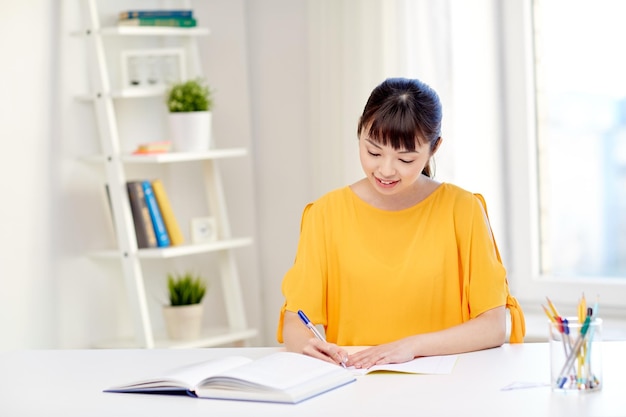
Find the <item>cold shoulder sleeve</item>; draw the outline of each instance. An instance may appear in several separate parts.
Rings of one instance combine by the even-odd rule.
[[[285,298],[285,302],[280,311],[277,333],[277,339],[279,343],[283,343],[283,336],[284,315],[287,310],[295,312],[301,308],[313,322],[325,325],[326,314],[324,300],[326,300],[326,248],[324,219],[312,202],[306,206],[303,212],[301,220],[300,236],[295,261],[284,277],[282,284],[282,292]]]
[[[508,283],[506,279],[506,290],[507,294],[506,303],[506,308],[510,311],[511,323],[510,343],[523,343],[526,330],[525,327],[525,319],[523,311],[517,299],[511,295]],[[481,204],[490,229],[491,238],[495,249],[498,261],[501,261],[501,257],[492,231],[490,226],[486,204],[484,197],[480,194],[474,194],[480,202]]]

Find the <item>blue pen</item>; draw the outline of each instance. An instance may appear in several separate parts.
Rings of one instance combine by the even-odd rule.
[[[568,379],[566,375],[567,371],[572,367],[576,358],[579,353],[584,342],[589,328],[591,316],[587,316],[583,324],[578,337],[562,369],[561,370],[557,379],[558,388],[562,388]]]
[[[317,329],[311,322],[304,312],[302,310],[298,310],[298,314],[301,320],[314,334],[318,339],[325,342],[326,341],[325,339]]]
[[[302,310],[298,310],[298,315],[303,323],[305,324],[318,339],[324,342],[326,342],[325,338],[324,337],[311,322],[304,312]],[[341,365],[345,368],[347,367],[342,359]]]
[[[563,328],[565,336],[565,337],[567,340],[567,345],[571,350],[572,346],[571,340],[570,338],[570,334],[569,323],[567,318],[563,318],[562,321]],[[566,348],[566,350],[566,356],[568,353]]]

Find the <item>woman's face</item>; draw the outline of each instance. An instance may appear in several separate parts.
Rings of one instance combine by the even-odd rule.
[[[402,149],[397,150],[391,147],[380,144],[368,137],[364,128],[359,139],[359,149],[361,165],[369,181],[376,191],[384,195],[396,195],[412,187],[421,174],[431,155],[429,143],[422,144],[416,143],[415,151],[409,151]]]

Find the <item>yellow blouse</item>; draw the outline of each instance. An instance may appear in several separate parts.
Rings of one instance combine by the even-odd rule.
[[[348,187],[338,189],[327,194],[305,208],[302,218],[300,239],[294,264],[284,277],[282,287],[285,303],[281,311],[277,334],[278,341],[282,343],[282,329],[285,310],[296,312],[301,308],[314,323],[325,325],[327,341],[341,345],[378,345],[412,335],[440,330],[462,323],[490,309],[504,305],[515,310],[512,316],[511,342],[521,342],[524,334],[523,314],[516,300],[510,296],[504,267],[501,262],[492,236],[482,198],[451,184],[444,183],[422,202],[410,208],[399,211],[380,210],[364,202]]]

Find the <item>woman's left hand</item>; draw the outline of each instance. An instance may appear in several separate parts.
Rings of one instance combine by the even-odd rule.
[[[506,334],[506,314],[504,305],[486,311],[478,316],[463,323],[443,330],[410,336],[393,342],[367,348],[349,356],[346,366],[353,366],[357,368],[368,368],[377,364],[400,363],[409,361],[417,357],[438,355],[455,354],[500,346],[504,343]]]
[[[393,363],[401,363],[409,361],[415,358],[414,354],[415,348],[415,342],[412,337],[380,345],[367,348],[349,356],[346,365],[365,369],[375,365]]]

